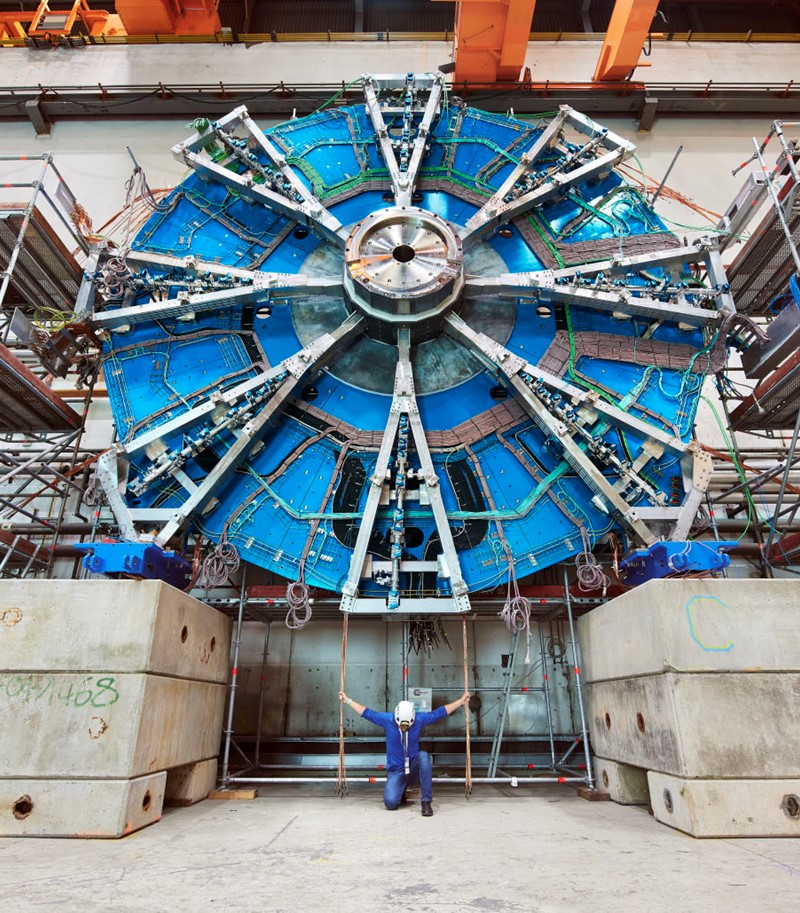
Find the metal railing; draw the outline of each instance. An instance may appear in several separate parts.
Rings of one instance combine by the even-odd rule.
[[[404,32],[385,30],[366,32],[279,32],[239,33],[229,29],[206,35],[157,33],[142,35],[76,35],[51,39],[30,37],[25,38],[5,37],[0,39],[0,47],[13,48],[18,47],[37,48],[51,47],[55,44],[66,46],[108,45],[201,44],[273,43],[342,42],[451,42],[454,38],[454,30],[430,32]],[[800,32],[782,33],[758,32],[690,32],[653,33],[651,37],[654,42],[800,43]],[[528,40],[532,43],[570,41],[603,42],[605,33],[560,31],[531,33]]]

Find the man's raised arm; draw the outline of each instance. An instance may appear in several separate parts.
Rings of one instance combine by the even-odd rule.
[[[350,707],[360,716],[362,716],[366,708],[363,704],[357,702],[348,697],[343,691],[339,691],[339,700],[343,703]]]
[[[470,697],[470,692],[466,691],[455,701],[445,705],[445,709],[448,715],[452,714],[456,710],[467,702]]]

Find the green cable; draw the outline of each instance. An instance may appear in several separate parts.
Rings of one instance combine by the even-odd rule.
[[[744,490],[748,507],[748,518],[746,526],[736,541],[741,542],[753,522],[753,514],[757,514],[757,510],[750,491],[746,484],[746,478],[718,412],[714,405],[705,395],[701,394],[701,398],[709,407],[713,414],[740,480],[745,486]]]
[[[637,154],[633,151],[632,156],[636,163],[638,167],[642,177],[643,186],[644,190],[644,194],[645,202],[647,195],[647,179],[645,171],[643,166]]]
[[[662,215],[658,217],[666,223],[673,226],[687,230],[703,232],[708,232],[725,235],[730,234],[726,229],[720,229],[710,226],[693,226],[684,224],[670,219]],[[744,234],[739,237],[745,238]]]
[[[527,214],[527,218],[529,222],[545,244],[561,268],[565,267],[565,263],[558,250],[546,234],[543,228],[538,222],[535,215],[531,214]]]
[[[355,84],[362,81],[360,76],[343,87],[333,95],[312,113],[314,114],[319,113],[331,104],[346,91]]]
[[[570,353],[568,367],[568,372],[573,379],[578,385],[588,387],[614,406],[619,406],[618,402],[600,387],[596,386],[584,377],[579,377],[574,371],[576,359],[576,350],[570,310],[570,305],[565,303],[564,308],[565,316],[569,338],[570,348]]]

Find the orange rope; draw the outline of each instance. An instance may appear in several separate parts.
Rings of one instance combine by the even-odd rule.
[[[470,728],[469,703],[464,705],[465,719],[465,745],[466,749],[465,782],[465,795],[468,799],[472,791]],[[465,692],[469,690],[468,671],[468,652],[467,623],[466,614],[462,614],[463,665],[464,667],[464,688]]]

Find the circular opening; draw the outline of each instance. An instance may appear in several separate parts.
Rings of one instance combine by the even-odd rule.
[[[293,232],[293,238],[300,240],[305,239],[309,233],[308,229],[304,227],[297,227]]]
[[[256,319],[262,320],[266,319],[270,317],[272,313],[271,307],[267,305],[263,305],[256,309],[255,314]]]
[[[498,235],[502,238],[510,238],[513,236],[513,232],[509,227],[499,228]]]
[[[421,191],[415,190],[412,194],[411,201],[415,204],[423,202],[423,195]]]
[[[309,402],[315,400],[318,396],[318,389],[313,385],[309,385],[303,389],[302,394],[302,400]]]
[[[796,795],[791,794],[784,796],[781,807],[787,816],[794,819],[800,818],[800,798]]]
[[[416,548],[422,545],[425,537],[423,531],[418,527],[410,526],[405,528],[405,543],[408,548]]]
[[[145,794],[142,801],[142,808],[145,812],[149,811],[152,803],[152,799],[151,792],[148,790]]]
[[[496,385],[490,389],[490,395],[493,400],[499,401],[503,400],[507,398],[508,392],[504,386],[500,385]]]
[[[393,258],[397,261],[403,263],[407,263],[414,259],[416,253],[413,247],[406,245],[399,245],[393,249]]]
[[[545,305],[541,305],[537,307],[536,312],[539,317],[543,319],[551,318],[552,313],[551,309]]]
[[[394,195],[391,191],[387,191],[382,194],[382,201],[389,203],[394,203]]]
[[[215,650],[216,644],[216,638],[212,637],[210,644],[210,651],[212,654]]]
[[[640,712],[636,714],[636,719],[637,727],[641,733],[645,733],[645,721],[643,716]]]
[[[33,801],[29,795],[24,795],[15,802],[13,806],[13,815],[18,820],[23,820],[29,816],[32,812],[34,807]]]
[[[188,637],[188,627],[184,625],[181,631],[181,643],[185,643]]]
[[[603,770],[602,775],[602,779],[604,787],[608,788],[609,784],[609,778],[606,770]]]
[[[606,727],[610,730],[611,728],[611,720],[610,715],[607,711],[604,718]]]
[[[663,799],[666,810],[669,814],[673,812],[673,802],[670,790],[668,789],[664,789],[663,794]]]

